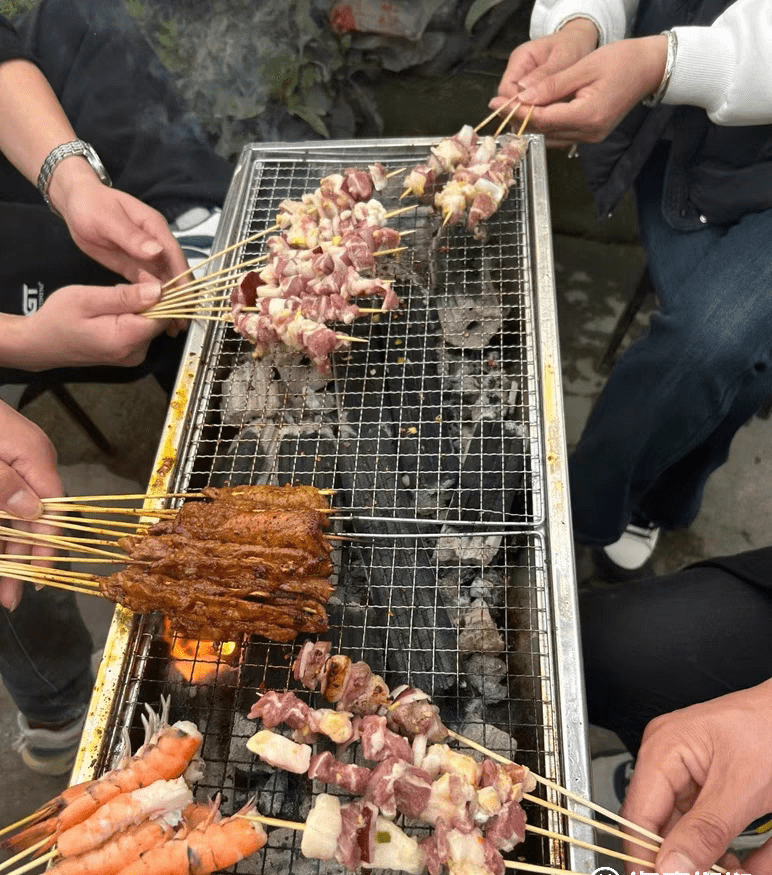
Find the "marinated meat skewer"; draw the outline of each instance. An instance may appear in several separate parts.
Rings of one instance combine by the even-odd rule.
[[[332,549],[324,532],[329,524],[329,504],[318,491],[308,487],[243,486],[230,489],[210,489],[205,493],[212,501],[187,501],[173,518],[150,527],[147,535],[122,538],[119,544],[137,563],[99,582],[102,594],[141,614],[159,610],[166,614],[173,629],[186,636],[222,640],[256,633],[281,643],[293,640],[300,631],[315,635],[329,628],[325,606],[334,589],[328,579],[333,569],[329,556]]]

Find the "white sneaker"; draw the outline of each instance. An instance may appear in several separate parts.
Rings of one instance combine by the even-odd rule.
[[[652,525],[639,526],[631,523],[617,541],[604,547],[601,551],[614,567],[624,573],[633,573],[642,571],[651,559],[657,544],[660,532],[659,527]]]
[[[65,775],[72,769],[79,746],[86,715],[85,713],[65,728],[54,730],[37,728],[32,730],[24,714],[17,714],[17,720],[20,733],[13,746],[17,750],[26,766],[39,774],[55,776]]]
[[[214,237],[218,228],[222,212],[220,208],[209,209],[202,207],[193,207],[178,217],[170,226],[171,232],[177,239],[186,257],[191,268],[195,268],[211,254]]]
[[[623,802],[633,773],[634,761],[630,753],[626,751],[616,752],[594,756],[591,761],[592,787],[592,801],[609,811],[618,814]],[[609,820],[601,815],[597,815],[600,819]]]

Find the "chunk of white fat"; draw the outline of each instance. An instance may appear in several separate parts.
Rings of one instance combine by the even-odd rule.
[[[342,826],[341,808],[339,798],[328,794],[321,794],[316,797],[314,804],[307,817],[306,823],[301,842],[301,851],[305,857],[315,859],[330,861],[334,859]]]
[[[382,816],[376,818],[373,858],[369,863],[362,862],[361,866],[366,869],[379,868],[406,872],[412,875],[420,875],[425,869],[424,855],[417,841],[403,832],[397,825]]]
[[[261,730],[247,741],[247,749],[271,765],[298,774],[302,774],[308,771],[312,749],[309,745],[299,744],[285,737],[267,730]]]

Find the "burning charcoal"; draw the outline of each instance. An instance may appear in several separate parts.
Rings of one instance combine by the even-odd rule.
[[[223,392],[222,414],[224,424],[242,426],[254,419],[267,420],[273,417],[281,408],[281,396],[271,368],[265,361],[251,358],[235,368],[225,381]]]
[[[333,489],[335,484],[334,462],[336,443],[330,427],[311,424],[307,426],[284,427],[277,457],[278,477],[278,485],[309,483],[320,489]]]
[[[465,662],[465,667],[470,684],[486,703],[493,704],[508,698],[509,694],[506,684],[507,666],[503,659],[487,653],[472,654]]]
[[[482,600],[478,599],[473,602],[471,606],[460,613],[460,620],[459,647],[462,652],[469,653],[492,653],[505,651],[505,644],[503,638],[486,605]]]
[[[505,594],[505,586],[503,577],[499,572],[492,568],[488,568],[481,574],[476,576],[469,587],[469,597],[473,599],[481,599],[491,607],[499,607],[504,604]]]
[[[212,486],[231,486],[251,484],[265,481],[269,477],[274,465],[276,448],[276,438],[278,431],[272,423],[261,426],[254,424],[243,429],[230,445],[226,455],[218,457],[210,482]]]
[[[263,814],[274,817],[280,817],[286,796],[287,796],[289,773],[276,768],[257,795],[258,810]]]
[[[379,536],[357,547],[371,571],[370,595],[373,601],[389,608],[388,646],[390,667],[406,681],[435,694],[455,683],[459,672],[456,632],[440,599],[433,564],[421,542],[418,526],[404,522],[370,522],[367,517],[358,515],[353,531]],[[350,438],[341,441],[338,459],[340,478],[353,506],[371,508],[375,516],[380,508],[387,513],[394,507],[409,512],[410,508],[400,484],[399,464],[390,413],[383,400],[387,393],[383,357],[371,341],[367,364],[347,365],[344,379],[336,374],[336,384],[341,409],[347,414]],[[404,535],[415,536],[405,540]]]

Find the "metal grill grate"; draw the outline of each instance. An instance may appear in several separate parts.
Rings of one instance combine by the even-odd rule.
[[[297,361],[252,362],[249,345],[222,325],[194,333],[158,467],[170,492],[228,483],[289,482],[335,488],[336,530],[346,537],[334,554],[338,585],[329,607],[332,650],[366,661],[393,686],[408,680],[432,693],[453,728],[561,783],[567,752],[576,770],[568,785],[586,793],[586,759],[574,618],[564,616],[575,596],[565,545],[565,520],[550,516],[549,431],[563,431],[544,394],[544,362],[554,356],[554,335],[544,337],[545,305],[543,259],[532,214],[544,210],[544,191],[533,193],[534,161],[544,161],[535,139],[508,201],[490,223],[485,243],[456,228],[434,239],[425,209],[399,216],[391,224],[412,234],[408,251],[378,268],[392,276],[403,306],[397,315],[361,320],[344,330],[365,341],[336,356],[330,377],[321,381]],[[158,618],[146,617],[114,637],[122,642],[120,669],[93,707],[85,745],[97,769],[106,767],[118,751],[121,728],[130,727],[138,744],[140,705],[171,695],[174,719],[193,719],[204,734],[207,772],[197,795],[223,792],[225,813],[231,813],[256,792],[262,812],[294,820],[305,819],[313,791],[304,777],[277,776],[256,764],[244,744],[257,727],[244,717],[261,689],[296,689],[290,670],[297,648],[251,641],[240,654],[215,657],[216,678],[193,686],[182,675],[205,661],[199,652],[176,673]],[[315,188],[322,175],[378,160],[395,169],[421,161],[429,142],[262,146],[246,150],[237,170],[217,242],[224,246],[271,226],[280,200]],[[237,872],[319,871],[319,864],[299,859],[299,837],[276,829],[264,854],[238,865]],[[517,853],[530,861],[562,866],[570,860],[562,846],[532,835]],[[568,826],[542,808],[528,808],[529,822],[564,831]],[[467,645],[478,614],[495,624],[477,637],[484,654]],[[111,714],[103,743],[88,731],[105,712]],[[447,342],[461,324],[472,339],[466,349]],[[401,206],[397,181],[382,197],[387,208]],[[262,253],[260,240],[228,262]],[[574,854],[573,869],[589,863]]]

